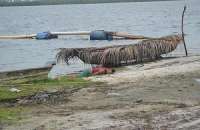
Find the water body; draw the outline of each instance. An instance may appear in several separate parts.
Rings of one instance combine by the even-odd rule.
[[[181,0],[179,1],[151,2],[114,3],[100,4],[54,5],[46,6],[0,7],[0,35],[29,34],[46,31],[88,31],[102,29],[112,31],[117,31],[128,32],[135,34],[156,37],[174,34],[181,32],[181,16],[184,4],[188,6],[185,18],[185,24],[184,26],[186,35],[186,41],[189,53],[189,55],[196,55],[200,54],[200,36],[199,38],[200,30],[200,0]],[[68,37],[62,37],[58,39],[48,40],[0,40],[0,71],[6,71],[37,67],[44,66],[46,62],[55,60],[55,56],[57,52],[57,48],[91,47],[92,46],[104,46],[116,44],[127,44],[134,43],[134,41],[90,41],[86,39],[89,37],[73,36]],[[168,56],[184,56],[184,46],[179,46],[176,51]],[[68,67],[68,71],[72,68]],[[76,69],[76,66],[71,67]]]

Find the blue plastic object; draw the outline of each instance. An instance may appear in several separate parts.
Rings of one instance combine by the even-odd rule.
[[[85,70],[79,74],[79,77],[83,78],[84,77],[88,77],[92,75],[92,74],[91,70],[87,69]]]
[[[113,39],[112,35],[111,35],[103,30],[94,30],[96,31],[92,31],[90,34],[90,40],[113,40]]]
[[[37,33],[36,38],[36,39],[40,40],[44,40],[45,39],[46,40],[56,38],[58,38],[58,36],[50,33],[51,32],[39,32],[41,33]]]

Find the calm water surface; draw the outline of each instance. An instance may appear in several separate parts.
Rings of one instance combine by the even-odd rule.
[[[18,7],[0,7],[0,35],[27,34],[35,33],[45,31],[89,31],[98,29],[102,29],[112,31],[118,31],[129,32],[133,34],[136,34],[155,37],[178,33],[180,32],[181,14],[185,4],[188,6],[185,19],[185,32],[187,35],[186,40],[190,55],[196,55],[200,54],[200,4],[200,0],[183,0],[181,1],[157,2],[115,3],[103,4],[70,5],[62,5],[40,6]],[[54,60],[57,52],[56,49],[63,47],[68,48],[77,47],[104,46],[114,44],[127,44],[134,43],[134,41],[91,41],[87,40],[87,37],[73,37],[63,37],[59,39],[49,40],[0,40],[0,71],[5,71],[21,69],[44,66],[46,62]],[[179,46],[177,50],[168,56],[184,55],[184,50],[183,46]],[[67,70],[77,69],[80,65],[74,65],[67,67]]]

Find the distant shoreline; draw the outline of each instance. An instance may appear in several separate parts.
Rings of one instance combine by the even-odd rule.
[[[83,0],[85,1],[81,0],[55,0],[57,1],[53,0],[45,0],[41,1],[30,1],[14,2],[6,2],[0,1],[0,7],[18,6],[33,6],[52,5],[56,5],[73,4],[91,4],[108,3],[114,3],[131,2],[146,2],[163,1],[176,1],[174,0],[108,0],[110,1],[104,0]]]

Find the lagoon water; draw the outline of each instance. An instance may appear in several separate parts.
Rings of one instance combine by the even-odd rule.
[[[94,4],[61,5],[39,6],[9,7],[0,7],[0,35],[6,35],[29,34],[46,31],[80,31],[103,30],[128,32],[134,34],[156,37],[174,34],[181,32],[181,16],[184,5],[187,5],[187,11],[185,17],[185,22],[184,26],[186,35],[186,41],[189,53],[189,55],[196,55],[200,54],[200,0],[181,0],[177,1],[153,2],[142,2],[120,3]],[[22,69],[39,67],[44,66],[46,62],[55,60],[55,56],[58,48],[88,47],[93,46],[104,46],[116,44],[127,44],[134,43],[134,41],[88,41],[88,37],[74,36],[69,36],[65,37],[60,37],[59,39],[47,40],[0,40],[0,71],[8,71]],[[181,44],[176,51],[167,56],[184,56],[184,48]],[[76,64],[66,67],[67,72],[78,69],[81,66]]]

